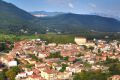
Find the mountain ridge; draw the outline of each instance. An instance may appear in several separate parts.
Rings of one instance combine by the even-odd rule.
[[[66,29],[70,29],[69,28],[72,30],[83,29],[89,30],[104,31],[114,31],[112,32],[117,31],[119,31],[120,29],[119,30],[120,21],[116,20],[117,19],[111,18],[103,17],[95,15],[82,15],[70,13],[66,13],[68,14],[63,14],[56,16],[52,17],[48,18],[50,17],[44,18],[40,18],[40,21],[37,21],[42,23],[39,23],[44,25],[45,26],[50,27],[48,26],[47,25],[53,26],[51,27],[55,29],[57,28],[55,27],[60,28],[64,28],[66,24]],[[47,23],[49,24],[45,25],[43,24]],[[116,27],[116,29],[112,27],[112,26]]]
[[[117,20],[113,18],[102,17],[97,15],[88,15],[69,13],[60,14],[55,16],[49,17],[39,17],[41,18],[36,17],[25,11],[10,3],[5,2],[1,0],[0,1],[0,32],[2,29],[5,30],[7,32],[18,32],[22,29],[28,30],[28,32],[36,32],[40,33],[53,32],[70,33],[78,33],[82,31],[89,31],[93,30],[97,31],[114,32],[120,32],[120,21]]]

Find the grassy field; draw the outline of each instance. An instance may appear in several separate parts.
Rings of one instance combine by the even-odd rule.
[[[6,41],[8,41],[13,42],[22,40],[27,39],[35,39],[39,38],[48,42],[52,42],[61,43],[74,43],[74,36],[70,35],[61,35],[51,34],[47,34],[33,35],[18,35],[20,36],[10,34],[8,35],[4,34],[0,34],[0,40],[1,42]]]
[[[0,34],[0,42],[8,41],[13,42],[22,40],[27,39],[35,39],[39,38],[48,42],[49,44],[49,42],[62,43],[74,43],[74,40],[75,36],[80,36],[85,37],[89,40],[91,40],[95,38],[98,39],[105,39],[105,36],[109,36],[108,40],[115,40],[113,39],[118,40],[120,40],[120,34],[116,34],[118,33],[114,34],[113,33],[111,34],[107,34],[109,33],[105,34],[101,33],[103,34],[82,34],[78,35],[68,34],[63,34],[65,35],[61,34],[62,35],[54,34],[46,34],[32,35],[22,35],[8,34]]]

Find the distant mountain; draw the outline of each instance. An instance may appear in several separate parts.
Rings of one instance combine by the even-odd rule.
[[[31,14],[37,17],[51,17],[56,16],[61,14],[65,14],[62,12],[52,12],[40,11],[33,11],[35,12],[30,12]]]
[[[113,14],[109,15],[111,14],[101,13],[90,13],[90,15],[98,15],[103,17],[107,17],[110,18],[108,17],[114,18],[120,21],[120,16],[116,15],[111,15]]]
[[[57,16],[52,17],[48,17],[40,18],[38,21],[34,22],[43,26],[52,31],[58,31],[70,33],[75,33],[73,32],[77,33],[77,32],[79,33],[81,31],[88,31],[92,30],[97,31],[105,31],[116,32],[118,31],[119,33],[120,29],[120,21],[116,20],[117,19],[111,18],[103,17],[95,15],[85,15],[75,14],[70,13],[66,14],[62,14]]]
[[[42,13],[38,12],[34,12],[35,14],[38,13],[43,14],[48,16],[44,17],[39,17],[39,18],[34,16],[27,12],[21,9],[10,3],[5,2],[1,0],[0,1],[0,32],[10,32],[15,33],[15,34],[20,32],[27,33],[27,32],[32,33],[38,32],[39,33],[53,32],[62,33],[75,33],[91,31],[102,31],[109,32],[107,31],[114,32],[120,32],[120,21],[117,20],[113,18],[103,17],[95,15],[84,15],[69,13],[49,12],[51,13],[42,11],[40,12]]]

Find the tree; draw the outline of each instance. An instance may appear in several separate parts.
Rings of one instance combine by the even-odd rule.
[[[101,49],[98,49],[98,53],[101,53]]]
[[[60,52],[55,52],[57,53],[52,53],[46,58],[63,58],[60,54]]]
[[[69,57],[68,56],[66,57],[62,58],[66,61],[68,61]]]
[[[66,64],[62,64],[62,70],[61,68],[60,72],[64,72],[65,71],[67,66],[69,65]]]
[[[103,73],[99,72],[95,72],[91,71],[87,72],[83,71],[83,72],[75,74],[73,80],[107,80],[108,74]]]
[[[120,74],[120,62],[119,64],[115,63],[116,64],[111,64],[110,68],[109,66],[109,70],[111,74],[112,75],[116,75]]]
[[[10,69],[15,72],[17,74],[21,71],[19,67],[17,66],[13,67]]]
[[[31,64],[26,64],[25,66],[26,68],[30,68],[30,69],[35,65]]]
[[[5,73],[4,72],[0,72],[0,80],[4,80],[5,78]]]
[[[94,47],[90,46],[89,48],[91,51],[94,50]]]
[[[6,50],[6,43],[1,43],[0,46],[0,51],[2,51]]]
[[[16,72],[14,72],[14,71],[10,69],[11,70],[9,70],[5,73],[8,79],[11,80],[15,80]]]
[[[83,72],[75,74],[74,78],[72,79],[75,80],[88,80],[88,76],[89,77],[87,72]]]
[[[10,80],[15,80],[15,76],[20,72],[20,69],[17,65],[16,67],[12,67],[12,68],[5,72],[6,77]]]
[[[42,59],[40,59],[33,54],[29,54],[30,57],[34,60],[38,62],[42,62]]]
[[[111,59],[107,57],[106,62],[105,60],[104,64],[110,64],[115,63],[119,63],[119,60],[117,59]]]

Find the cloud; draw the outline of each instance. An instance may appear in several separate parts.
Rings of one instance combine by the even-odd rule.
[[[68,3],[68,5],[70,8],[74,8],[74,5],[72,3]]]
[[[92,9],[95,9],[97,7],[96,4],[92,3],[89,4]]]

